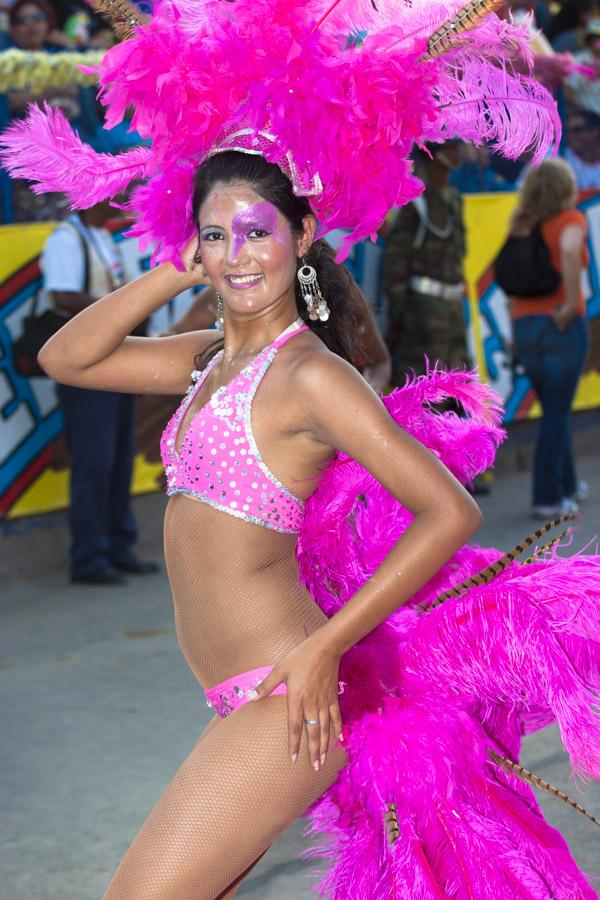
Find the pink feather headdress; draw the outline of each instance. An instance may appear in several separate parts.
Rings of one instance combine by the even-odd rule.
[[[478,143],[485,141],[513,158],[529,150],[538,161],[558,138],[559,122],[551,96],[529,76],[520,74],[529,52],[526,32],[486,13],[496,0],[474,0],[461,10],[460,0],[237,0],[160,0],[151,19],[135,24],[128,39],[108,51],[96,70],[108,129],[116,125],[132,110],[132,127],[153,144],[112,157],[84,147],[58,110],[32,108],[27,119],[11,126],[2,137],[1,159],[13,176],[33,180],[35,192],[62,190],[74,208],[84,208],[122,192],[133,180],[146,182],[135,189],[128,207],[137,217],[131,233],[154,247],[154,261],[178,260],[182,248],[195,232],[190,210],[194,171],[210,154],[229,148],[261,154],[287,173],[297,194],[308,197],[323,235],[336,227],[351,231],[338,257],[343,258],[352,244],[373,234],[391,207],[405,204],[422,192],[422,184],[413,174],[409,157],[416,144],[458,136]]]

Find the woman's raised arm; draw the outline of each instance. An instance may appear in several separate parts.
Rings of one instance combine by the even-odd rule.
[[[74,317],[45,344],[38,357],[40,364],[47,374],[58,382],[84,388],[134,393],[179,394],[188,386],[195,356],[216,338],[213,331],[194,332],[172,337],[158,338],[128,337],[131,332],[155,311],[179,293],[205,280],[202,270],[191,265],[189,271],[179,272],[170,264],[164,264],[90,305]]]

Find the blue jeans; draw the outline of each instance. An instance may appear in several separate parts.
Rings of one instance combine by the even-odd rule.
[[[543,410],[535,452],[533,478],[533,505],[556,505],[564,498],[572,496],[577,486],[571,439],[571,407],[589,346],[589,334],[587,320],[579,315],[561,333],[550,315],[524,316],[513,322],[513,333],[517,358],[531,381]]]
[[[71,576],[85,576],[105,568],[112,563],[125,562],[133,556],[131,548],[138,537],[130,501],[130,489],[135,448],[134,396],[126,394],[96,391],[59,385],[58,393],[64,417],[65,431],[71,463],[70,500],[71,554]]]

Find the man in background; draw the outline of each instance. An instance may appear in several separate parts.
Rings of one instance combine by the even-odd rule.
[[[426,146],[431,155],[420,154],[416,172],[426,185],[423,195],[398,211],[390,230],[384,255],[384,285],[388,301],[388,330],[386,338],[392,357],[393,375],[395,384],[403,384],[406,373],[422,374],[425,370],[425,356],[433,363],[438,361],[444,369],[469,364],[466,337],[466,326],[464,310],[465,292],[463,266],[466,249],[461,193],[450,185],[450,173],[460,163],[460,144],[451,141],[444,144],[430,144]]]
[[[134,396],[126,394],[91,390],[59,385],[58,394],[64,417],[66,439],[71,461],[70,506],[71,552],[71,582],[114,586],[125,582],[124,574],[141,575],[159,571],[155,563],[141,560],[133,553],[137,532],[131,506],[130,493],[135,447]],[[108,202],[103,202],[60,223],[47,240],[41,262],[44,284],[57,311],[72,316],[125,283],[123,261],[105,224],[115,214]]]

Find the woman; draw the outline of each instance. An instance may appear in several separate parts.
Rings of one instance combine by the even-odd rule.
[[[494,550],[460,546],[481,521],[476,505],[435,457],[466,482],[490,463],[501,436],[498,399],[470,373],[435,371],[381,401],[352,366],[364,314],[346,273],[314,234],[349,229],[338,258],[379,227],[389,209],[410,202],[419,190],[408,159],[414,145],[450,132],[493,140],[518,155],[533,144],[542,158],[555,133],[556,115],[544,90],[504,69],[500,98],[489,67],[505,57],[507,25],[496,23],[476,36],[481,11],[448,19],[444,3],[431,20],[418,4],[400,12],[396,3],[352,5],[328,2],[172,0],[157,5],[149,22],[136,22],[129,39],[106,53],[98,74],[111,125],[133,107],[133,123],[153,144],[115,159],[80,146],[57,114],[34,110],[2,140],[11,174],[35,180],[39,191],[61,184],[76,208],[142,178],[128,206],[137,214],[131,233],[152,244],[158,268],[85,310],[46,345],[40,360],[54,378],[83,387],[176,394],[193,382],[162,440],[170,501],[165,522],[166,552],[181,646],[218,716],[187,759],[131,847],[108,890],[107,900],[186,900],[232,896],[247,871],[287,824],[319,796],[312,822],[334,840],[322,850],[333,862],[325,887],[333,900],[398,896],[513,899],[516,890],[540,900],[580,900],[594,896],[559,835],[545,823],[529,789],[514,776],[522,733],[557,720],[575,770],[600,776],[597,704],[598,558],[531,558],[523,568]],[[177,293],[206,278],[222,297],[223,343],[206,331],[155,339],[128,339],[132,328]],[[536,116],[512,126],[526,97],[535,102]],[[461,402],[465,419],[435,406],[450,396]],[[462,33],[456,52],[448,34]]]
[[[227,152],[210,158],[198,170],[193,201],[199,236],[187,250],[185,273],[166,263],[85,310],[49,341],[39,360],[52,379],[79,387],[142,393],[181,393],[188,387],[195,356],[204,369],[168,432],[165,449],[172,496],[165,517],[165,552],[173,592],[178,639],[193,672],[206,689],[246,672],[274,667],[257,690],[260,702],[249,702],[228,718],[215,718],[173,780],[126,855],[106,894],[106,898],[211,898],[233,895],[233,887],[286,826],[326,789],[344,761],[338,694],[339,657],[420,588],[480,525],[480,514],[472,498],[430,454],[395,425],[372,390],[345,360],[348,323],[364,310],[347,308],[349,275],[313,242],[316,222],[305,199],[295,197],[285,174],[259,157]],[[359,459],[414,515],[414,522],[361,593],[329,621],[299,585],[295,547],[303,507],[337,448]],[[216,357],[214,331],[156,339],[128,338],[131,329],[178,293],[206,276],[223,298],[224,348]],[[302,320],[308,318],[295,273],[304,260],[315,267],[332,315],[322,341]],[[231,405],[241,401],[247,421],[233,425]],[[256,393],[250,416],[250,400],[238,399],[233,387]],[[283,684],[288,697],[266,695]],[[223,462],[241,462],[233,477]],[[259,465],[261,483],[249,479]]]
[[[577,190],[572,170],[562,159],[545,160],[538,169],[532,168],[525,179],[513,221],[513,232],[522,234],[539,224],[545,242],[549,248],[552,264],[561,276],[560,285],[554,293],[533,298],[511,297],[511,307],[515,352],[537,394],[542,410],[535,452],[533,475],[533,516],[545,519],[557,514],[577,512],[577,499],[581,499],[585,486],[577,482],[573,456],[571,429],[571,408],[588,349],[589,339],[581,281],[582,273],[589,261],[585,244],[586,222],[584,215],[576,209]]]

